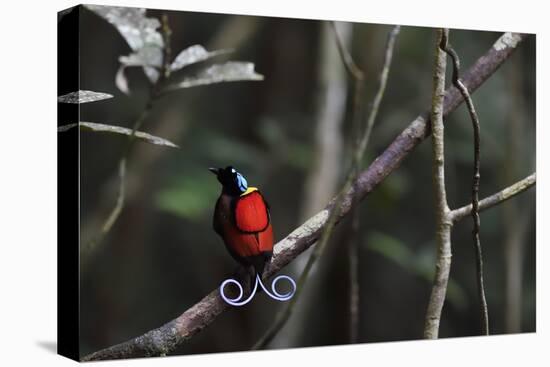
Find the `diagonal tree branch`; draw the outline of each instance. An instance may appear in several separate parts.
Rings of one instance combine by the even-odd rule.
[[[151,330],[140,336],[127,341],[82,357],[82,361],[136,357],[167,353],[211,324],[227,307],[216,289],[175,319],[156,329]],[[373,190],[392,172],[397,169],[406,156],[430,134],[427,122],[427,112],[415,119],[366,170],[362,172],[344,197],[339,217],[346,215],[351,208],[352,201],[357,198],[356,202],[362,199]],[[333,207],[332,200],[327,207],[311,218],[275,245],[272,262],[266,267],[266,277],[271,276],[289,263],[301,253],[315,243],[326,222]],[[462,81],[470,92],[474,91],[502,65],[526,36],[514,33],[505,33],[463,76]],[[452,87],[445,93],[444,108],[444,116],[452,111],[464,101],[456,88]]]

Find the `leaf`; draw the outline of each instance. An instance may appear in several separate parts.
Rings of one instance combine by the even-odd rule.
[[[58,132],[63,132],[75,127],[79,125],[81,130],[118,134],[129,136],[132,134],[132,129],[127,128],[118,126],[98,123],[88,122],[81,122],[78,124],[75,123],[61,126],[58,127]],[[135,137],[139,139],[143,140],[152,144],[171,147],[177,148],[177,145],[163,138],[155,136],[145,132],[139,131],[135,131]]]
[[[157,30],[160,26],[159,20],[155,18],[149,18],[145,16],[146,9],[140,8],[115,7],[96,5],[83,5],[87,8],[102,17],[117,28],[120,33],[134,52],[126,56],[120,56],[119,61],[126,66],[142,66],[145,73],[151,82],[157,82],[160,73],[155,69],[162,65],[163,50],[164,44],[161,34]],[[120,69],[118,75],[120,82],[121,78]]]
[[[146,9],[142,8],[120,7],[96,5],[83,5],[88,9],[99,15],[117,28],[132,50],[136,51],[147,45],[151,46],[153,45],[161,49],[163,48],[163,40],[161,35],[157,30],[160,26],[159,20],[155,18],[149,18],[145,16]]]
[[[63,103],[70,103],[74,104],[87,103],[113,98],[113,95],[107,93],[97,92],[85,90],[81,90],[73,92],[58,97],[58,102]]]
[[[241,81],[258,81],[264,79],[263,75],[259,74],[254,71],[254,64],[249,62],[225,62],[227,63],[213,65],[199,73],[197,76],[186,78],[181,82],[168,88],[169,90],[171,89],[188,88],[198,86],[224,82]]]
[[[157,69],[161,68],[163,55],[161,49],[155,46],[146,45],[135,52],[130,54],[126,56],[120,56],[119,59],[120,63],[124,66],[142,66],[144,69],[145,74],[146,74],[151,82],[156,82],[159,76],[159,72]]]
[[[161,50],[156,47],[152,46],[145,46],[135,52],[130,54],[126,56],[120,56],[119,59],[120,63],[126,66],[149,66],[155,68],[160,68],[162,63],[162,54]]]
[[[232,52],[232,50],[219,50],[210,52],[206,50],[203,46],[199,45],[193,45],[181,51],[176,57],[170,66],[171,71],[176,71],[181,69],[189,65],[200,62],[219,55],[226,54]]]

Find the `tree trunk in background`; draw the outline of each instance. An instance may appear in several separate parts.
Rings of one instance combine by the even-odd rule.
[[[514,200],[503,207],[505,235],[505,261],[506,281],[505,324],[507,333],[519,333],[522,329],[522,295],[524,248],[531,211],[527,209]],[[519,70],[519,66],[522,62],[520,52],[512,62],[514,67],[510,68],[508,74],[511,95],[508,125],[507,156],[505,160],[508,164],[504,173],[503,182],[511,182],[524,173],[532,163],[528,161],[531,155],[526,154],[523,143],[526,139],[525,126],[528,119],[526,112],[524,96],[522,92],[524,83],[523,76]]]
[[[301,220],[305,220],[320,210],[334,195],[338,187],[343,169],[343,140],[342,127],[345,121],[348,86],[348,79],[338,51],[335,36],[327,22],[323,22],[320,34],[319,64],[318,77],[317,114],[314,119],[317,123],[315,130],[314,154],[315,160],[312,164],[303,191],[303,201],[300,216]],[[275,347],[287,347],[296,345],[309,311],[309,303],[318,288],[319,283],[323,277],[318,276],[309,280],[300,304],[296,306],[292,319],[271,344]],[[346,47],[350,47],[352,35],[352,23],[336,23],[339,35]],[[309,250],[293,263],[291,272],[301,273],[309,256]],[[316,274],[318,269],[312,269],[311,275]]]
[[[348,86],[347,77],[338,52],[334,35],[328,26],[324,24],[321,34],[320,50],[319,89],[317,104],[317,115],[315,120],[318,121],[315,133],[315,155],[316,159],[313,163],[307,179],[304,191],[304,200],[301,212],[301,219],[305,220],[322,209],[323,205],[334,196],[342,171],[342,148],[343,144],[342,127],[345,119],[347,91]],[[348,48],[351,42],[352,24],[348,23],[339,23],[337,28],[341,38]]]

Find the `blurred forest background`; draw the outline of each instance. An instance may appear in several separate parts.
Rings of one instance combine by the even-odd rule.
[[[351,87],[327,21],[148,10],[146,16],[159,18],[166,13],[172,33],[170,44],[173,56],[185,48],[198,43],[208,50],[234,49],[213,59],[250,61],[265,80],[214,84],[175,91],[156,100],[140,129],[179,144],[179,150],[136,141],[129,155],[126,206],[112,229],[81,258],[81,354],[85,354],[132,338],[173,319],[231,276],[237,266],[212,228],[212,211],[221,187],[206,168],[232,165],[245,175],[250,185],[260,187],[270,204],[276,240],[283,238],[310,216],[324,207],[342,180],[349,163]],[[360,205],[359,262],[360,309],[359,342],[376,342],[420,339],[434,270],[435,247],[430,143],[424,143]],[[535,39],[532,35],[473,96],[481,122],[481,199],[509,185],[535,171]],[[481,238],[484,252],[485,280],[492,334],[535,331],[535,189],[481,214]],[[120,57],[132,51],[114,27],[96,14],[83,7],[80,20],[80,89],[111,93],[115,98],[81,105],[81,120],[131,127],[147,105],[151,85],[142,68],[126,68],[130,95],[124,94],[114,85]],[[341,344],[349,342],[348,257],[345,244],[350,225],[349,217],[338,225],[327,250],[314,269],[294,315],[269,347],[278,348]],[[364,168],[420,113],[430,108],[435,33],[430,28],[403,26],[398,37],[386,92],[363,164]],[[124,136],[81,132],[81,243],[95,237],[116,201],[118,163],[128,142]],[[449,290],[442,318],[440,337],[471,336],[479,333],[474,250],[471,238],[472,223],[470,217],[458,224],[453,232],[453,260]],[[269,326],[282,305],[260,293],[250,304],[222,314],[215,322],[176,351],[183,354],[248,350]],[[471,124],[464,104],[446,119],[446,165],[448,198],[452,209],[469,203],[473,156]],[[367,105],[373,99],[390,25],[337,23],[339,32],[366,76]],[[451,41],[461,58],[464,71],[492,45],[501,32],[451,30]],[[297,278],[308,256],[305,252],[281,272]],[[191,73],[199,67],[192,65],[181,73]]]

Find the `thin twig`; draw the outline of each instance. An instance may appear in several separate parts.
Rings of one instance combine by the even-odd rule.
[[[122,155],[119,161],[118,168],[119,183],[116,201],[115,205],[104,222],[98,235],[93,238],[83,247],[84,259],[94,247],[103,240],[106,235],[118,219],[124,207],[126,193],[125,186],[128,158],[130,152],[136,139],[136,133],[140,128],[152,110],[154,101],[160,96],[159,87],[170,75],[170,69],[171,49],[170,44],[171,30],[169,26],[167,15],[163,14],[161,18],[162,22],[162,27],[161,27],[164,46],[163,49],[163,61],[158,80],[152,85],[149,99],[145,107],[132,126],[132,130],[127,139],[126,146]]]
[[[365,76],[363,72],[355,63],[352,56],[339,35],[335,22],[331,21],[329,24],[333,34],[341,60],[345,68],[352,80],[354,89],[353,96],[353,102],[352,131],[355,136],[359,137],[361,134],[361,124],[364,112],[363,108],[364,90],[364,84]],[[352,155],[352,166],[355,166],[358,159],[357,155],[359,154],[360,139],[356,139],[354,142],[354,155]]]
[[[358,277],[358,252],[359,254],[357,236],[359,232],[359,224],[360,220],[359,215],[360,211],[356,204],[352,213],[351,228],[348,241],[349,261],[350,297],[350,343],[357,343],[359,335],[358,329],[359,325],[359,311],[360,293]],[[358,131],[358,136],[363,136],[359,140],[356,152],[365,151],[373,128],[386,87],[396,39],[401,27],[397,25],[389,32],[386,44],[382,69],[379,76],[378,87],[367,119],[365,131],[362,135]],[[359,169],[360,163],[363,155],[355,157],[355,168]]]
[[[362,71],[355,63],[350,53],[339,36],[337,31],[335,22],[329,22],[329,23],[335,36],[335,38],[339,53],[346,69],[353,79],[360,81],[364,80],[364,75]]]
[[[500,204],[505,201],[510,199],[535,185],[536,181],[536,173],[532,173],[532,174],[508,187],[494,194],[479,201],[479,212]],[[451,218],[453,223],[456,223],[472,213],[472,203],[451,211]]]
[[[452,82],[462,95],[466,103],[469,114],[472,122],[474,141],[474,169],[472,187],[472,216],[474,227],[472,232],[474,243],[476,259],[477,282],[480,312],[481,316],[481,329],[483,335],[489,335],[489,323],[488,308],[486,300],[483,277],[483,264],[482,251],[480,239],[479,193],[480,177],[480,122],[474,106],[473,101],[466,86],[460,81],[460,61],[458,55],[448,42],[448,33],[446,39],[442,42],[443,50],[451,57],[453,64]]]
[[[116,203],[111,213],[103,225],[101,229],[101,234],[103,235],[107,233],[110,229],[119,215],[124,205],[125,191],[125,186],[126,164],[127,160],[125,156],[120,160],[118,169],[119,181],[119,193],[117,197]]]
[[[386,87],[388,76],[393,55],[393,52],[396,39],[400,31],[400,26],[398,25],[392,28],[388,35],[385,50],[383,67],[379,77],[379,83],[377,91],[372,104],[369,116],[368,115],[366,130],[362,137],[358,151],[364,151],[369,140],[378,112]]]
[[[227,306],[220,296],[217,288],[176,318],[160,327],[150,330],[139,336],[122,343],[101,350],[82,357],[84,361],[137,357],[170,352],[190,338],[209,326],[226,310]],[[348,213],[351,208],[351,203],[361,200],[371,192],[389,175],[398,168],[401,163],[430,133],[425,112],[411,122],[378,157],[369,167],[360,174],[350,190],[346,194],[342,201],[340,219]],[[333,207],[333,200],[324,209],[297,228],[274,246],[274,253],[271,263],[266,267],[265,276],[269,277],[276,273],[315,243],[327,221],[329,213]],[[525,37],[520,34],[506,33],[465,73],[462,80],[472,93],[487,80],[509,57]],[[463,99],[454,87],[446,91],[444,109],[444,115],[450,113],[462,103]],[[480,207],[484,204],[481,200]]]
[[[87,261],[91,251],[103,240],[105,236],[110,230],[120,215],[124,207],[126,191],[125,185],[127,169],[128,156],[132,146],[136,138],[136,133],[143,123],[143,122],[149,114],[152,108],[152,100],[150,100],[134,124],[126,142],[126,146],[118,164],[118,190],[115,204],[105,221],[104,221],[98,234],[96,235],[83,245],[82,250],[81,257],[84,263]]]
[[[102,224],[100,232],[85,244],[82,249],[82,257],[85,262],[90,253],[104,238],[119,217],[125,205],[125,183],[126,179],[128,155],[136,139],[136,133],[139,129],[149,114],[152,109],[152,100],[150,100],[138,118],[134,123],[132,130],[126,141],[126,146],[118,164],[118,176],[119,182],[117,195],[115,205],[110,212],[107,218]]]
[[[344,65],[347,72],[352,80],[354,90],[353,97],[352,133],[357,137],[355,141],[353,150],[355,154],[352,158],[351,168],[348,174],[348,178],[356,179],[359,172],[362,155],[360,151],[361,122],[364,114],[364,107],[363,103],[365,86],[364,85],[365,76],[362,70],[356,65],[350,52],[344,43],[338,32],[335,22],[329,22],[337,47],[340,59]],[[350,269],[350,343],[356,342],[358,335],[359,307],[358,271],[356,247],[354,241],[355,234],[358,232],[359,224],[359,209],[357,203],[352,203],[353,207],[351,220],[352,226],[349,243]]]
[[[431,120],[432,132],[432,156],[433,162],[432,177],[435,195],[435,217],[436,221],[435,240],[437,249],[436,268],[434,280],[425,320],[424,337],[434,339],[438,337],[439,327],[443,305],[445,300],[451,264],[451,223],[449,215],[450,211],[448,205],[446,196],[444,166],[444,135],[443,114],[446,63],[446,57],[442,46],[446,39],[447,30],[439,29],[437,33],[437,40],[435,50],[435,63],[433,77]]]

